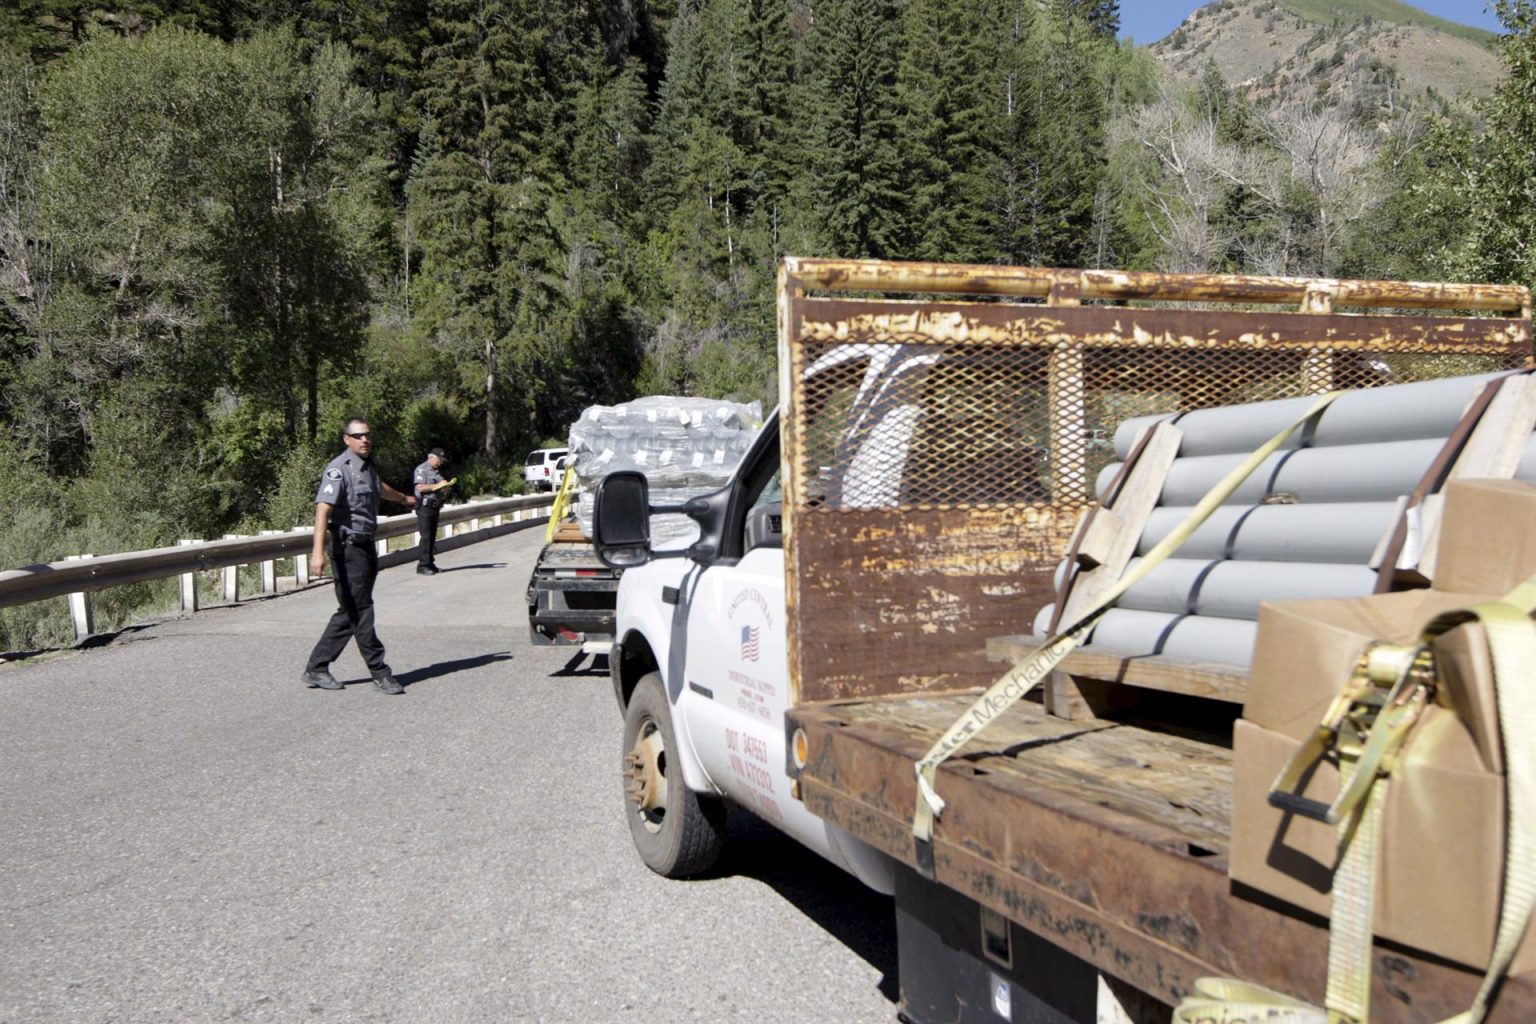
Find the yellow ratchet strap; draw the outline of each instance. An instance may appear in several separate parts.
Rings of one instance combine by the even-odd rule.
[[[1270,788],[1267,800],[1275,807],[1335,826],[1348,818],[1365,797],[1378,776],[1388,774],[1409,730],[1429,701],[1433,688],[1433,663],[1427,643],[1410,646],[1375,643],[1366,647],[1348,684],[1332,702],[1321,723],[1291,757]],[[1311,768],[1331,752],[1339,757],[1344,780],[1332,805],[1300,796],[1301,782]]]
[[[564,471],[561,484],[557,492],[551,508],[546,530],[545,543],[551,543],[559,523],[563,518],[570,501],[570,493],[574,478],[574,474],[572,465],[567,465]]]
[[[1378,645],[1365,655],[1348,692],[1335,701],[1321,729],[1302,748],[1316,751],[1320,735],[1340,738],[1341,798],[1332,805],[1290,809],[1319,818],[1318,807],[1336,812],[1341,853],[1332,891],[1326,1012],[1307,1006],[1313,1017],[1303,1018],[1249,1012],[1296,1004],[1287,997],[1228,979],[1202,979],[1173,1015],[1174,1024],[1235,1024],[1239,1021],[1326,1021],[1330,1024],[1368,1024],[1375,894],[1382,810],[1387,798],[1387,781],[1408,724],[1390,714],[1394,707],[1429,698],[1423,679],[1423,655],[1432,640],[1453,628],[1475,620],[1484,624],[1492,662],[1501,741],[1505,754],[1506,822],[1501,904],[1492,955],[1473,1006],[1441,1024],[1480,1024],[1486,1015],[1492,993],[1509,968],[1527,930],[1536,902],[1536,776],[1536,703],[1525,697],[1536,665],[1536,624],[1529,618],[1536,605],[1535,576],[1499,600],[1439,615],[1424,628],[1418,646],[1407,648]],[[1379,685],[1395,661],[1399,675],[1362,743],[1351,718],[1370,702],[1362,699],[1362,689]],[[1285,790],[1293,789],[1292,761],[1271,791],[1271,802],[1286,807]],[[1380,651],[1375,680],[1360,681],[1372,674],[1371,654]]]
[[[1222,978],[1207,977],[1196,980],[1194,993],[1186,997],[1173,1012],[1172,1024],[1330,1024],[1324,1011],[1264,987]]]
[[[1234,491],[1299,428],[1322,412],[1342,391],[1333,391],[1319,398],[1305,413],[1258,448],[1214,486],[1183,521],[1087,611],[1049,637],[1035,655],[1010,670],[977,699],[916,765],[917,793],[912,829],[916,841],[915,854],[920,872],[932,877],[932,837],[935,820],[943,814],[944,802],[935,789],[937,768],[1042,680],[1085,637],[1105,611],[1129,589],[1180,547]]]

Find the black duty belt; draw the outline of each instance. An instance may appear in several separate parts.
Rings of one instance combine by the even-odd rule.
[[[374,539],[374,533],[362,533],[344,530],[332,533],[333,538],[341,543],[364,547],[373,545]]]

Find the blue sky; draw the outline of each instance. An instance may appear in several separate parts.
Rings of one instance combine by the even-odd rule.
[[[1155,42],[1172,32],[1191,12],[1210,0],[1120,0],[1121,36],[1129,36],[1139,43]],[[1501,27],[1496,17],[1485,7],[1484,0],[1408,0],[1415,6],[1438,17],[1494,31],[1500,31]]]

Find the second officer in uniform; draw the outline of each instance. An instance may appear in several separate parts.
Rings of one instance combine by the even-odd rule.
[[[413,478],[417,501],[418,530],[420,538],[417,573],[427,575],[435,574],[439,571],[435,563],[435,546],[439,512],[444,502],[444,493],[457,479],[444,479],[440,469],[446,464],[446,456],[442,448],[433,448],[426,460],[415,468]]]
[[[413,508],[417,499],[402,493],[380,479],[372,458],[371,430],[365,419],[348,419],[342,434],[346,449],[324,469],[317,492],[314,537],[308,568],[314,577],[323,574],[325,544],[329,541],[338,607],[312,652],[301,680],[309,687],[336,690],[344,687],[327,669],[341,653],[350,639],[354,639],[379,692],[395,695],[405,692],[386,663],[384,648],[374,630],[373,589],[378,567],[374,536],[380,496]]]

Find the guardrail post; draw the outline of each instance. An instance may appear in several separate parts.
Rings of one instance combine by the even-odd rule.
[[[388,553],[388,538],[381,538],[375,541],[377,554],[381,557]]]
[[[227,603],[237,603],[239,599],[239,565],[229,565],[222,568],[223,599]],[[234,539],[240,539],[239,535],[226,534],[223,539],[229,540]]]
[[[182,611],[199,611],[197,588],[197,576],[196,571],[180,574],[179,581],[180,607]],[[199,543],[198,541],[190,539],[182,539],[177,542],[179,546],[187,546]]]
[[[480,519],[477,517],[469,520],[468,528],[470,532],[477,532],[480,528]]]
[[[493,516],[492,523],[493,528],[499,528],[503,522],[503,515],[499,513]]]
[[[441,536],[445,539],[453,537],[455,534],[454,524],[450,522],[441,524]]]
[[[296,587],[301,588],[307,587],[309,583],[309,552],[303,552],[294,556],[295,577]]]
[[[93,612],[89,592],[82,591],[67,595],[77,641],[82,641],[94,633]],[[66,556],[66,561],[73,561],[93,557],[87,553],[82,555]]]
[[[264,560],[261,564],[261,592],[265,594],[275,593],[277,589],[276,570],[276,558]],[[270,530],[260,530],[260,536],[269,536],[279,534],[284,531]]]

